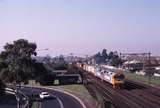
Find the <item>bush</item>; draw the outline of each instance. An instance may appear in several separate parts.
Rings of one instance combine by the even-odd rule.
[[[44,75],[43,77],[39,78],[37,82],[41,83],[39,84],[42,85],[53,85],[54,79],[55,79],[55,75]]]

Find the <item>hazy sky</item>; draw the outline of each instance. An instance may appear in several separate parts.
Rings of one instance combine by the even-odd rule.
[[[54,56],[56,55],[73,53],[81,55],[89,54],[93,54],[105,48],[109,50],[117,50],[121,52],[146,52],[150,51],[154,54],[160,54],[160,0],[0,0],[0,50],[2,50],[4,44],[20,38],[28,39],[29,41],[37,43],[39,49],[49,48],[49,51],[41,51],[40,55],[44,55],[49,54]]]

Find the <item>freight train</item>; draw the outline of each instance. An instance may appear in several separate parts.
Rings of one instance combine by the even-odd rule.
[[[99,78],[103,81],[105,81],[109,83],[114,87],[112,88],[122,88],[124,85],[125,79],[125,75],[123,74],[123,70],[112,66],[104,65],[98,65],[94,66],[82,63],[77,63],[76,65],[77,67],[82,69],[85,70],[85,71],[90,73]]]

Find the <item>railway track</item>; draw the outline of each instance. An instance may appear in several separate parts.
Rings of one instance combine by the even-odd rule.
[[[126,80],[126,82],[125,80],[127,88],[126,89],[134,87],[136,88],[140,88],[144,90],[143,91],[156,96],[160,97],[160,89],[147,85],[142,83],[130,80]]]
[[[111,86],[106,86],[105,84],[101,84],[105,82],[100,82],[102,81],[98,78],[95,78],[93,77],[95,76],[88,76],[92,79],[94,78],[95,80],[93,83],[95,85],[91,85],[93,86],[100,92],[101,92],[103,96],[109,99],[114,106],[116,108],[139,108],[139,106],[128,99],[124,96],[122,96],[119,94],[114,90],[113,91]]]
[[[127,86],[123,89],[117,90],[118,89],[114,89],[111,87],[113,86],[108,83],[104,81],[102,83],[101,79],[98,78],[91,74],[88,74],[87,77],[88,79],[92,79],[93,83],[92,87],[93,86],[106,97],[111,101],[116,108],[160,108],[160,91],[154,88],[150,89],[148,86],[142,85],[138,83],[135,83],[131,81],[131,83],[128,79],[126,85]]]

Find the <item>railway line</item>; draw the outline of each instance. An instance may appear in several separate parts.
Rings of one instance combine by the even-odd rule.
[[[156,96],[160,97],[160,89],[158,88],[153,87],[139,82],[136,82],[131,80],[127,80],[125,81],[126,89],[134,88],[132,87],[136,88],[140,88],[144,90],[143,91]]]
[[[86,74],[84,75],[86,75],[85,79],[89,79],[88,80],[93,82],[87,84],[91,89],[95,89],[101,93],[105,97],[103,98],[107,98],[113,104],[114,108],[160,108],[160,93],[159,89],[155,88],[145,85],[144,85],[140,83],[128,80],[126,80],[125,87],[122,89],[114,89],[111,84],[110,84],[107,82],[101,80],[100,78],[96,77],[90,73]]]
[[[104,97],[109,99],[115,108],[122,108],[120,107],[125,108],[138,108],[138,105],[134,103],[124,96],[119,94],[119,93],[116,92],[118,91],[113,90],[111,85],[108,86],[108,83],[106,86],[105,82],[100,82],[102,81],[98,78],[95,78],[95,79],[92,86],[96,86],[94,87],[100,92],[101,92]],[[92,78],[93,80],[94,76],[91,75],[90,74],[88,78]]]

